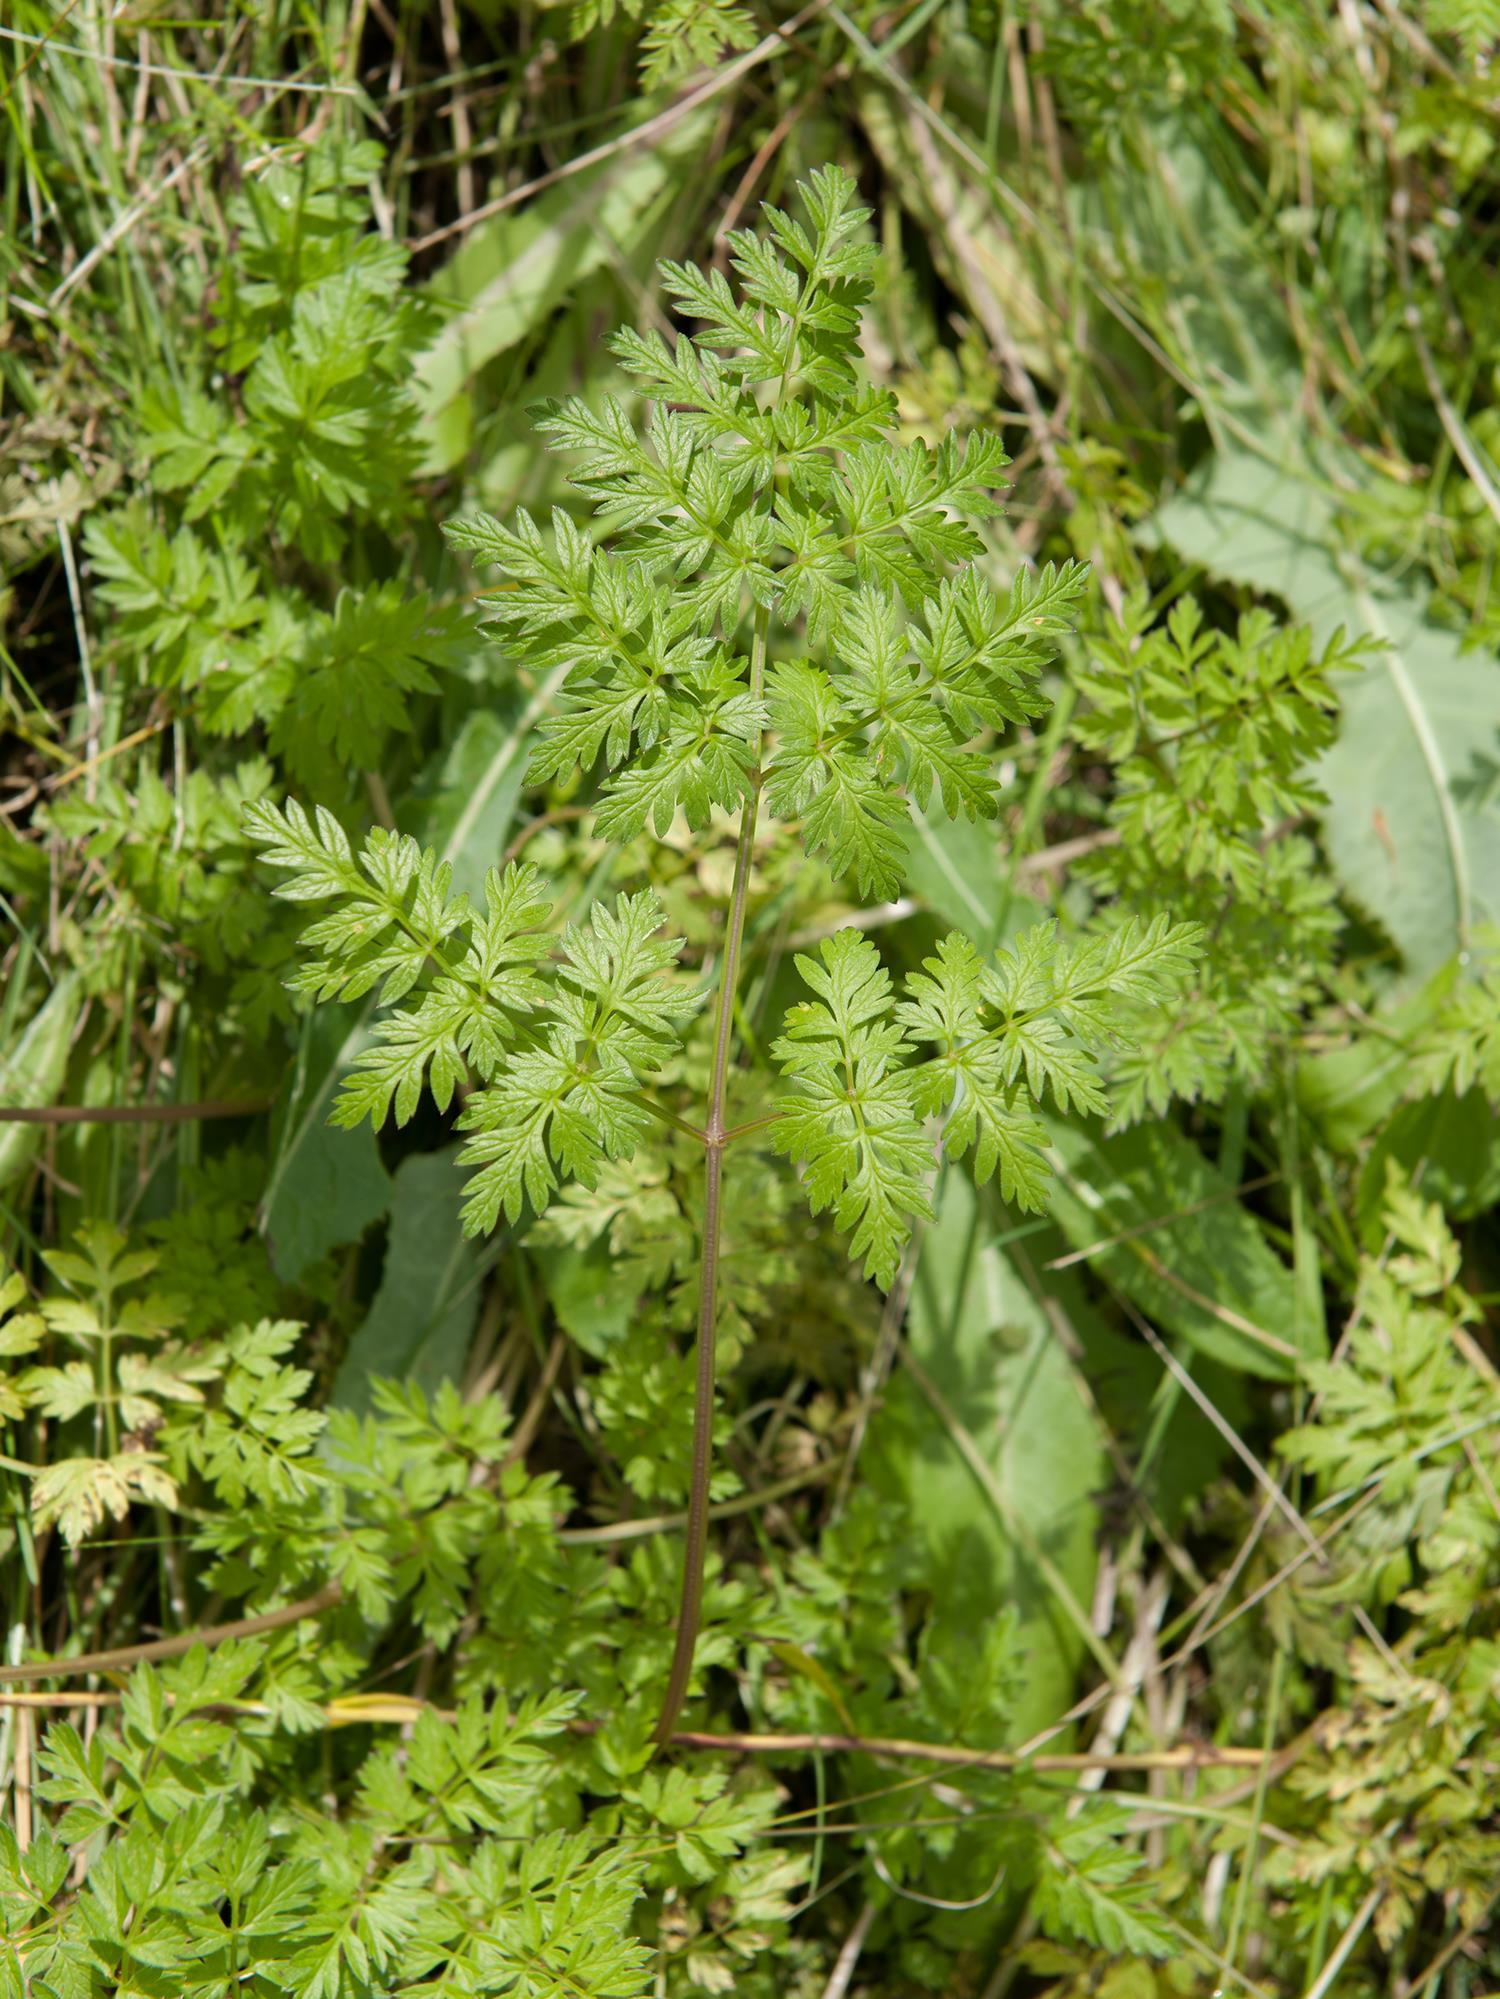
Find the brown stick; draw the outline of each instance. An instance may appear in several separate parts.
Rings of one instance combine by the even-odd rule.
[[[274,1099],[265,1098],[240,1102],[212,1101],[183,1104],[155,1104],[135,1106],[100,1106],[58,1105],[42,1107],[0,1106],[0,1123],[59,1125],[90,1123],[170,1123],[257,1115],[271,1108]]]
[[[167,716],[138,729],[99,753],[45,780],[45,789],[51,792],[71,784],[113,757],[134,747],[171,726],[171,717]]]
[[[270,1612],[141,1644],[63,1658],[38,1660],[0,1668],[0,1685],[126,1669],[136,1664],[181,1656],[199,1645],[211,1646],[235,1639],[257,1636],[318,1615],[342,1601],[342,1586],[333,1582],[312,1596]]]
[[[502,1468],[525,1459],[545,1415],[566,1353],[567,1339],[561,1331],[554,1337],[535,1388],[501,1462]]]

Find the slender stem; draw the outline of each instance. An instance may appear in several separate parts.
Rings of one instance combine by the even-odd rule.
[[[658,1120],[701,1143],[707,1143],[706,1131],[676,1114],[647,1093],[642,1091],[628,1092],[630,1100]]]
[[[107,1455],[112,1459],[117,1455],[119,1448],[118,1421],[112,1360],[112,1350],[114,1333],[112,1288],[104,1288],[99,1301],[102,1308],[100,1312],[99,1399],[102,1411]]]
[[[257,1115],[269,1109],[273,1100],[266,1098],[245,1101],[145,1104],[134,1106],[0,1106],[0,1124],[11,1123],[56,1125],[78,1123],[166,1123]]]
[[[318,1615],[342,1602],[343,1588],[335,1581],[310,1597],[265,1613],[132,1646],[59,1658],[48,1658],[0,1667],[0,1685],[40,1679],[73,1677],[99,1672],[128,1669],[138,1663],[181,1656],[197,1645],[212,1646],[234,1639],[259,1635]]]
[[[1369,1891],[1346,1927],[1337,1946],[1313,1983],[1307,1987],[1305,1999],[1323,1999],[1333,1986],[1346,1961],[1375,1912],[1386,1891],[1383,1886],[1378,1885]]]
[[[827,1459],[809,1468],[709,1507],[709,1519],[714,1521],[743,1515],[826,1480],[841,1469],[841,1459]],[[610,1545],[643,1538],[684,1526],[687,1520],[686,1511],[664,1515],[624,1519],[592,1527],[558,1529],[555,1538],[560,1546]]]
[[[1114,1773],[1232,1768],[1279,1774],[1305,1744],[1302,1739],[1277,1753],[1258,1748],[1195,1742],[1154,1752],[1110,1754],[1076,1753],[1025,1755],[938,1742],[817,1732],[761,1733],[679,1731],[673,1739],[682,1747],[745,1753],[791,1754],[801,1752],[850,1753],[917,1760],[959,1768],[1049,1773],[1102,1769]]]
[[[112,1361],[113,1329],[107,1326],[101,1330],[99,1368],[99,1399],[103,1417],[106,1455],[112,1459],[119,1453],[118,1423]]]
[[[725,1131],[723,1143],[727,1146],[743,1138],[770,1127],[779,1121],[781,1113],[771,1112]]]
[[[1311,1730],[1277,1751],[1197,1741],[1152,1752],[1109,1754],[1045,1753],[1028,1756],[949,1743],[816,1732],[750,1733],[678,1731],[671,1738],[678,1747],[741,1755],[858,1754],[880,1759],[916,1761],[966,1771],[1014,1772],[1030,1776],[1094,1772],[1121,1775],[1239,1769],[1252,1773],[1247,1786],[1216,1792],[1211,1803],[1221,1808],[1280,1780],[1313,1742]],[[330,1726],[385,1724],[408,1726],[426,1712],[452,1723],[457,1712],[414,1696],[373,1694],[336,1697],[321,1708]],[[66,1692],[0,1693],[0,1709],[102,1708],[120,1705],[124,1697],[119,1690],[74,1690]],[[273,1712],[266,1701],[236,1699],[214,1704],[225,1713],[262,1716]],[[605,1724],[590,1717],[576,1717],[567,1724],[570,1734],[595,1735]],[[1161,1800],[1136,1797],[1126,1800],[1147,1811],[1168,1809]]]
[[[1279,1647],[1274,1655],[1266,1713],[1265,1746],[1267,1761],[1262,1769],[1254,1800],[1253,1818],[1248,1847],[1240,1867],[1234,1906],[1224,1950],[1225,1961],[1231,1966],[1235,1965],[1248,1904],[1248,1899],[1257,1866],[1258,1850],[1269,1770],[1269,1761],[1278,1722],[1283,1674],[1287,1654],[1284,1647]]]
[[[701,1612],[708,1523],[715,1388],[717,1287],[720,1240],[726,1089],[750,875],[760,796],[759,745],[751,798],[742,806],[724,954],[720,977],[709,1105],[704,1134],[706,1153],[706,1190],[696,1349],[696,1374],[690,1484],[681,1599],[671,1671],[655,1738],[660,1747],[672,1736],[690,1681]],[[750,697],[758,704],[763,692],[769,623],[769,609],[757,605],[750,667]]]

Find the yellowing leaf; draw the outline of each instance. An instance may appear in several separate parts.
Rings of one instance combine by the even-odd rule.
[[[30,1405],[60,1421],[66,1421],[92,1406],[97,1396],[98,1386],[94,1372],[86,1361],[77,1360],[60,1367],[45,1367],[28,1370],[17,1386]]]
[[[55,1524],[69,1547],[82,1543],[107,1517],[124,1520],[134,1500],[175,1509],[178,1498],[177,1486],[156,1453],[125,1452],[109,1459],[71,1458],[39,1471],[32,1485],[32,1517],[38,1530]]]

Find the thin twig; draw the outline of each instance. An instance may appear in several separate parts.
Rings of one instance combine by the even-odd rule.
[[[1351,1919],[1334,1951],[1316,1979],[1307,1989],[1304,1999],[1325,1999],[1385,1893],[1380,1885],[1369,1891]]]
[[[1403,321],[1441,425],[1453,449],[1493,518],[1500,523],[1500,491],[1477,443],[1447,393],[1422,327],[1421,313],[1412,285],[1408,223],[1410,196],[1403,182],[1393,192],[1391,213],[1398,279],[1404,300]]]
[[[51,1125],[172,1123],[258,1115],[272,1108],[273,1098],[240,1101],[211,1101],[182,1104],[155,1104],[135,1106],[98,1106],[58,1105],[42,1107],[0,1106],[0,1124],[11,1123]]]
[[[167,716],[140,727],[107,748],[66,770],[53,775],[43,781],[43,788],[50,793],[63,788],[86,776],[106,762],[171,727],[173,718]]]
[[[1146,1319],[1134,1307],[1128,1299],[1123,1299],[1128,1315],[1169,1373],[1200,1410],[1244,1465],[1265,1495],[1266,1499],[1319,1557],[1326,1562],[1319,1539],[1287,1496],[1283,1488],[1255,1455]]]
[[[858,1754],[880,1759],[915,1761],[953,1769],[1041,1775],[1087,1774],[1097,1770],[1119,1775],[1241,1769],[1255,1773],[1256,1780],[1283,1775],[1312,1739],[1307,1735],[1271,1754],[1253,1747],[1194,1741],[1155,1751],[1098,1756],[1087,1752],[1030,1755],[918,1740],[816,1732],[720,1732],[675,1730],[669,1739],[672,1747],[728,1754],[776,1756],[823,1753]],[[425,1712],[452,1722],[456,1711],[413,1696],[375,1693],[338,1696],[321,1709],[329,1725],[387,1724],[404,1727]],[[0,1706],[27,1711],[116,1706],[123,1696],[115,1689],[55,1694],[0,1693]],[[269,1703],[253,1700],[225,1700],[223,1711],[261,1717],[274,1713]],[[605,1724],[586,1717],[569,1722],[569,1733],[586,1736],[598,1733]]]
[[[16,1720],[13,1772],[13,1812],[16,1843],[22,1853],[28,1851],[32,1838],[32,1726],[30,1716],[22,1711]]]
[[[730,199],[715,235],[715,260],[719,260],[726,250],[729,236],[734,232],[751,194],[772,157],[796,124],[807,117],[812,105],[823,93],[828,79],[821,77],[815,81],[806,97],[797,97],[765,138],[745,170]]]
[[[1120,1665],[1124,1683],[1108,1702],[1094,1737],[1090,1753],[1099,1759],[1116,1752],[1148,1673],[1155,1670],[1158,1662],[1157,1637],[1171,1590],[1165,1573],[1154,1577],[1141,1591],[1136,1607],[1135,1628]],[[1100,1788],[1107,1773],[1101,1761],[1084,1774],[1079,1796],[1069,1805],[1069,1816],[1074,1816],[1085,1807],[1085,1793]]]
[[[877,1912],[873,1902],[866,1900],[839,1952],[824,1988],[823,1999],[844,1999],[849,1987]]]
[[[1127,1232],[1122,1239],[1123,1245],[1159,1279],[1224,1325],[1245,1335],[1267,1350],[1295,1363],[1303,1358],[1297,1348],[1228,1306],[1200,1291],[1162,1261],[1151,1248]],[[1048,1160],[1062,1183],[1096,1215],[1107,1211],[1107,1202],[1071,1172],[1066,1161],[1055,1148],[1048,1148]]]
[[[1017,880],[1027,880],[1119,843],[1122,834],[1118,827],[1108,827],[1063,841],[1020,858],[1016,863],[1014,873]]]
[[[1128,1241],[1253,1192],[1260,1191],[1280,1180],[1280,1173],[1272,1172],[1205,1197],[1199,1201],[1147,1221],[1126,1228],[1048,1261],[1043,1267],[1049,1272],[1061,1270],[1117,1247]]]
[[[954,1744],[830,1733],[718,1733],[692,1730],[675,1732],[670,1740],[677,1747],[749,1754],[844,1753],[927,1762],[953,1768],[1046,1774],[1085,1772],[1098,1768],[1116,1774],[1231,1768],[1259,1770],[1268,1760],[1262,1749],[1197,1741],[1153,1752],[1118,1753],[1099,1757],[1086,1752],[1027,1755],[1020,1752],[981,1750]],[[1276,1753],[1284,1761],[1287,1750]]]
[[[999,359],[1029,427],[1044,468],[1044,481],[1057,504],[1068,509],[1076,503],[1057,451],[1055,427],[1044,408],[1001,304],[979,262],[976,247],[958,212],[958,195],[937,153],[927,126],[912,118],[907,124],[908,139],[926,174],[926,187],[944,242],[965,276],[968,297],[995,354]]]
[[[94,793],[93,769],[99,757],[99,738],[103,723],[103,706],[98,684],[95,678],[79,579],[69,528],[65,520],[58,518],[57,527],[84,688],[87,719],[84,768],[89,774],[86,792],[91,801]]]
[[[456,192],[461,213],[468,214],[475,206],[475,175],[472,161],[473,131],[469,113],[469,102],[464,90],[460,36],[455,0],[441,0],[439,11],[440,31],[444,55],[453,76],[449,108],[449,114],[457,162],[455,178]]]
[[[919,911],[922,905],[912,897],[902,897],[890,902],[850,911],[840,911],[836,917],[793,932],[786,940],[787,947],[795,950],[814,946],[840,930],[849,929],[866,932],[904,921]]]
[[[1196,1628],[1180,1646],[1160,1662],[1159,1672],[1172,1671],[1289,1580],[1316,1553],[1322,1552],[1377,1496],[1373,1489],[1336,1521],[1316,1548],[1301,1547],[1277,1572],[1252,1591],[1233,1611],[1201,1628]],[[1082,1697],[1055,1721],[1045,1726],[1022,1745],[1022,1752],[1036,1752],[1108,1701],[1111,1689],[1105,1685]],[[1275,1510],[1267,1500],[1258,1515],[1258,1523],[1262,1528]],[[1207,1593],[1222,1601],[1216,1592]]]
[[[708,1507],[708,1518],[714,1522],[739,1516],[771,1504],[830,1478],[838,1467],[840,1459],[828,1459],[808,1469]],[[558,1530],[555,1537],[560,1545],[584,1546],[615,1545],[687,1526],[689,1514],[685,1511],[611,1522],[599,1526]]]
[[[43,1679],[64,1678],[128,1669],[136,1664],[181,1656],[200,1644],[209,1647],[233,1640],[257,1636],[319,1615],[343,1601],[343,1587],[335,1582],[308,1598],[262,1614],[137,1645],[63,1658],[36,1660],[0,1668],[0,1685]]]
[[[559,1331],[554,1337],[533,1393],[511,1439],[501,1463],[502,1468],[524,1459],[534,1439],[547,1410],[565,1356],[567,1341],[565,1334]]]
[[[49,309],[55,310],[77,286],[81,284],[153,206],[186,179],[212,152],[217,139],[202,139],[190,150],[170,173],[148,190],[130,207],[120,214],[95,245],[54,289],[47,299]]]
[[[550,827],[589,816],[590,807],[578,805],[565,805],[542,812],[528,821],[511,840],[501,855],[500,864],[503,868],[519,856],[531,839]]]
[[[1496,1889],[1489,1896],[1476,1916],[1453,1936],[1436,1956],[1418,1974],[1398,1980],[1395,1989],[1395,1999],[1411,1999],[1413,1995],[1433,1990],[1437,1980],[1453,1960],[1477,1937],[1487,1935],[1490,1916],[1500,1896],[1500,1889]]]

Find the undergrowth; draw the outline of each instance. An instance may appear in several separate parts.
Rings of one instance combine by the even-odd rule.
[[[1477,1999],[1496,1982],[1500,1512],[1494,1329],[1500,1032],[1495,625],[1493,7],[916,4],[216,7],[202,20],[19,0],[0,27],[0,696],[9,732],[0,801],[0,1446],[6,1656],[0,1667],[0,1992],[21,1995],[903,1995]]]

